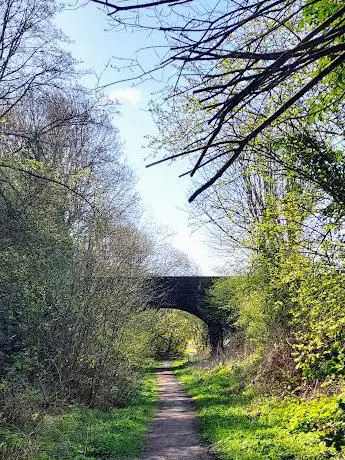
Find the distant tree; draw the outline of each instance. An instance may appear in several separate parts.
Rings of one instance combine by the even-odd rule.
[[[195,262],[190,259],[187,254],[176,248],[169,242],[168,237],[166,237],[162,240],[155,236],[153,242],[153,247],[151,261],[153,272],[158,275],[165,276],[198,276],[200,273],[200,269]]]

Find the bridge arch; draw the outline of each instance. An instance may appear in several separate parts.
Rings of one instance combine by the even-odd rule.
[[[164,276],[160,277],[152,277],[150,281],[152,292],[150,304],[151,308],[175,309],[187,312],[199,318],[207,325],[210,345],[213,353],[216,354],[219,350],[223,348],[224,322],[210,305],[208,299],[208,291],[214,282],[221,277],[199,276]]]

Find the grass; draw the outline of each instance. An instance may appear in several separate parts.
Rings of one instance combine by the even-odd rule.
[[[153,414],[156,398],[156,377],[152,372],[144,379],[141,391],[128,407],[119,409],[115,408],[107,411],[82,407],[74,407],[58,415],[45,416],[40,425],[34,439],[30,438],[19,432],[9,435],[7,440],[13,444],[13,448],[21,446],[25,455],[15,456],[15,448],[6,460],[17,458],[35,460],[66,459],[80,460],[84,459],[131,460],[138,458],[141,450],[143,437]]]
[[[309,399],[294,397],[277,398],[261,396],[253,393],[246,384],[254,363],[249,360],[241,363],[229,363],[223,366],[208,368],[196,363],[189,365],[184,362],[177,362],[175,372],[196,403],[201,433],[213,447],[220,459],[233,460],[308,460],[345,459],[345,419],[344,404],[340,395],[327,396],[321,394]]]

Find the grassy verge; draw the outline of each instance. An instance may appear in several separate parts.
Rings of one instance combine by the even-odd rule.
[[[144,380],[141,390],[129,406],[125,408],[113,409],[106,411],[81,407],[73,407],[69,410],[57,415],[45,416],[33,436],[22,431],[6,432],[0,433],[0,453],[1,451],[1,442],[8,445],[7,456],[3,445],[3,459],[26,459],[35,460],[68,459],[80,460],[84,459],[133,460],[137,458],[141,450],[143,436],[151,419],[154,409],[156,397],[156,378],[154,374],[148,374]]]
[[[204,437],[213,447],[219,458],[231,460],[306,460],[345,459],[345,413],[342,395],[325,396],[321,394],[308,399],[295,397],[275,398],[256,395],[244,384],[248,379],[248,374],[253,363],[247,362],[229,364],[208,369],[196,363],[189,365],[180,361],[176,366],[176,374],[196,403],[200,424],[200,429]]]

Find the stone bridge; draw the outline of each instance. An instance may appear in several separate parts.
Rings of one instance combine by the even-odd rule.
[[[154,308],[177,309],[190,313],[201,319],[208,327],[210,344],[212,348],[213,353],[217,353],[223,346],[223,334],[226,324],[224,313],[218,311],[209,304],[207,296],[208,290],[217,279],[220,279],[224,277],[193,276],[166,276],[162,277],[151,277],[150,282],[153,291],[150,304]]]

